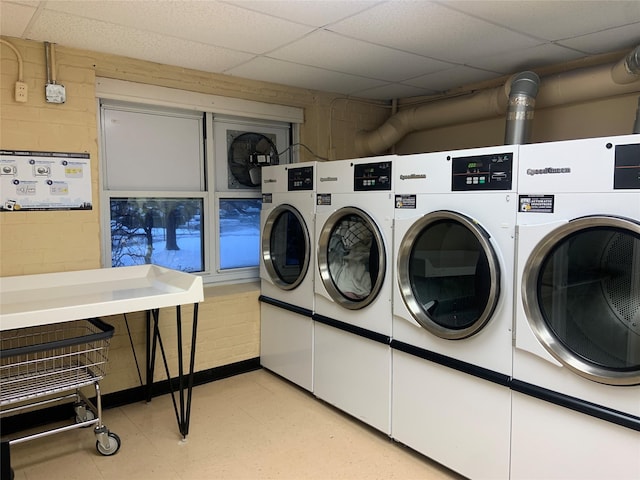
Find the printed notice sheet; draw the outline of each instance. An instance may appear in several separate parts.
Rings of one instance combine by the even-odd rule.
[[[92,210],[90,154],[86,153],[40,152],[32,151],[0,150],[0,211],[50,210]]]

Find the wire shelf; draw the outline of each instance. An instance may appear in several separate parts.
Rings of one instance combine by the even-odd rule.
[[[16,329],[2,332],[0,340],[0,406],[26,401],[93,384],[104,377],[108,356],[109,343],[114,331],[113,327],[96,318],[43,326]]]

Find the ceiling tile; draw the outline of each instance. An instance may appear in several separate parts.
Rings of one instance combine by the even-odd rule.
[[[3,5],[8,3],[19,4],[36,8],[41,4],[41,0],[4,0],[0,3]]]
[[[92,2],[64,1],[48,2],[45,8],[57,11],[149,32],[161,33],[170,37],[189,40],[256,54],[260,54],[292,41],[312,31],[313,28],[223,3],[210,1],[143,1],[102,1]]]
[[[622,27],[608,29],[603,31],[563,40],[557,43],[591,54],[596,54],[605,53],[628,48],[630,49],[634,48],[640,44],[640,22]]]
[[[54,38],[56,43],[71,47],[108,53],[160,63],[213,72],[219,72],[252,58],[252,55],[197,43],[112,25],[102,22],[45,10],[39,16],[38,21],[30,31],[29,37],[34,40],[50,41]]]
[[[7,36],[21,38],[24,32],[36,10],[36,8],[28,6],[6,2],[2,2],[0,5],[0,34]]]
[[[353,15],[376,5],[380,1],[297,1],[285,0],[281,1],[275,0],[241,0],[239,1],[229,1],[224,2],[233,5],[302,24],[321,27]]]
[[[269,57],[350,74],[388,81],[400,81],[422,74],[442,70],[451,66],[451,64],[349,38],[330,32],[319,30],[298,41],[270,53]]]
[[[532,38],[450,9],[434,2],[420,1],[385,2],[356,16],[333,24],[329,29],[347,36],[454,63],[466,63],[479,56],[504,52],[514,48],[525,48],[540,43]]]
[[[469,66],[491,71],[500,72],[504,74],[514,74],[524,70],[531,69],[555,63],[560,63],[569,61],[583,57],[583,53],[572,49],[566,48],[555,44],[547,43],[535,47],[519,50],[515,50],[498,55],[485,57],[469,62]]]
[[[364,90],[354,92],[351,94],[358,97],[381,100],[388,99],[394,99],[407,98],[419,96],[432,95],[438,93],[436,91],[398,83],[391,83],[380,87],[376,87]]]
[[[224,73],[245,78],[256,79],[292,86],[350,95],[352,92],[383,85],[385,82],[325,70],[313,67],[295,64],[275,59],[260,57],[227,71]]]
[[[631,48],[640,42],[640,0],[481,0],[404,0],[205,0],[72,0],[0,0],[0,34],[129,57],[210,72],[229,74],[305,88],[380,99],[430,94],[529,69],[565,62],[586,56]]]
[[[480,82],[501,76],[500,74],[472,68],[467,66],[457,66],[450,69],[422,76],[403,82],[403,83],[417,87],[428,89],[440,92],[453,88]]]
[[[551,41],[563,39],[603,30],[617,26],[640,21],[640,3],[636,0],[595,0],[581,1],[551,0],[543,1],[537,0],[501,1],[497,0],[489,1],[464,1],[449,2],[445,4],[450,8],[472,14],[480,18],[503,25],[518,31]]]

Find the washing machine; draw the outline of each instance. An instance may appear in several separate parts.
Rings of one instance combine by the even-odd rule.
[[[392,182],[393,156],[378,157],[317,163],[316,230],[317,265],[315,278],[314,347],[314,392],[316,396],[388,435],[390,430],[391,368],[390,338],[391,334],[391,251],[393,212],[394,208]]]
[[[512,388],[513,394],[512,457],[511,478],[640,479],[640,135],[623,136],[527,145],[521,147],[518,186],[517,243],[515,290],[515,334]]]
[[[260,355],[261,365],[309,391],[313,390],[313,319],[314,291],[313,287],[315,264],[314,234],[316,162],[271,166],[262,168],[261,252],[260,259],[261,294],[259,298],[261,310],[261,348]]]
[[[512,368],[512,326],[517,172],[518,146],[497,147],[401,156],[395,163],[394,279],[393,286],[393,358],[392,437],[468,478],[508,478],[509,467],[511,396],[509,385]]]

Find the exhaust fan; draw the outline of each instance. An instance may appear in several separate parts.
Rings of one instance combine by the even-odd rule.
[[[278,164],[279,161],[277,149],[272,139],[262,133],[230,131],[228,139],[228,188],[235,188],[258,187],[261,183],[261,168],[265,166]]]

